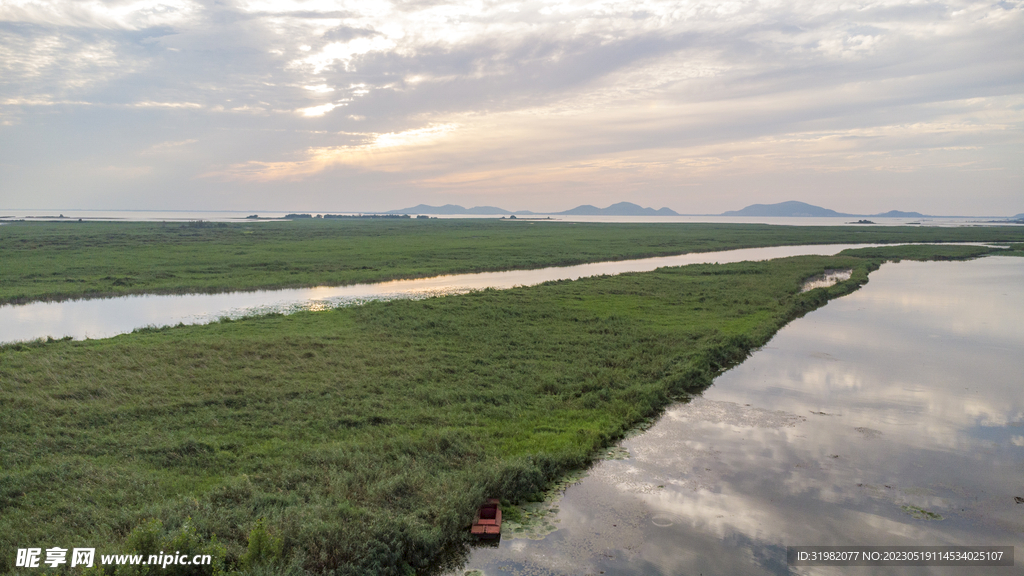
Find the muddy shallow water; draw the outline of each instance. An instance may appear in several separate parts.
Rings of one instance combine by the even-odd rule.
[[[865,287],[789,324],[764,348],[716,380],[713,386],[688,403],[674,405],[650,430],[626,440],[553,502],[543,520],[548,529],[525,537],[505,531],[497,548],[476,548],[465,567],[452,574],[518,575],[583,574],[629,575],[920,574],[1019,574],[1024,557],[1024,504],[1014,503],[1024,492],[1024,258],[990,257],[974,261],[884,264]],[[948,545],[1016,545],[1016,567],[788,567],[785,547],[801,545]]]

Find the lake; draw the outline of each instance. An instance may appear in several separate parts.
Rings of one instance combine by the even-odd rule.
[[[124,210],[57,210],[43,209],[33,210],[19,209],[0,211],[0,223],[21,219],[32,221],[70,221],[78,219],[100,221],[186,222],[197,220],[216,222],[244,222],[251,223],[268,221],[245,219],[250,215],[258,215],[263,218],[283,218],[288,212],[276,211],[184,211],[166,210],[146,211]],[[651,216],[617,216],[537,215],[519,217],[530,221],[628,223],[733,223],[802,226],[826,226],[863,225],[854,223],[862,217],[749,217],[706,215]],[[978,217],[869,218],[875,225],[886,226],[918,225],[935,226],[1020,225],[1007,222],[1004,216]],[[442,219],[501,219],[503,215],[433,215]],[[323,214],[361,214],[343,211],[294,211],[298,213]]]
[[[529,507],[534,518],[524,526],[506,523],[499,546],[475,548],[466,566],[452,574],[517,575],[758,575],[803,574],[995,575],[1020,574],[1018,567],[880,567],[835,568],[786,566],[787,545],[1019,545],[1024,535],[1024,505],[1014,501],[1024,493],[1024,258],[989,257],[967,262],[907,262],[883,265],[863,288],[787,325],[765,346],[689,402],[674,405],[648,430],[624,441],[555,499]]]

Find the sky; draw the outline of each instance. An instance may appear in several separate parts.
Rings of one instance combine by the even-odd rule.
[[[1024,212],[1024,2],[848,0],[835,1],[517,1],[257,0],[0,0],[0,209],[380,211],[426,203],[552,211],[624,201],[687,213],[716,213],[752,204],[798,200],[849,213],[913,210],[931,214],[1008,216]]]

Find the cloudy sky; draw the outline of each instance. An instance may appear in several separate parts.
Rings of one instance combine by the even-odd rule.
[[[411,0],[0,0],[0,208],[375,211],[419,204],[497,205],[509,209],[562,210],[585,202],[602,206],[623,200],[690,213],[715,213],[755,203],[800,200],[855,214],[898,209],[938,214],[1012,215],[1024,211],[1024,1],[897,0],[575,1],[550,2]]]

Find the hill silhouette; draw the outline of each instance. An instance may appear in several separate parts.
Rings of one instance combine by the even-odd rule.
[[[511,211],[496,207],[488,206],[479,206],[471,208],[466,208],[458,205],[448,204],[441,206],[433,206],[422,204],[413,207],[385,212],[391,214],[479,215],[531,215],[535,214],[552,215],[597,215],[620,216],[678,216],[679,214],[668,208],[655,209],[628,202],[620,202],[605,208],[600,208],[590,205],[581,205],[571,209],[559,212],[535,212],[527,210]]]

